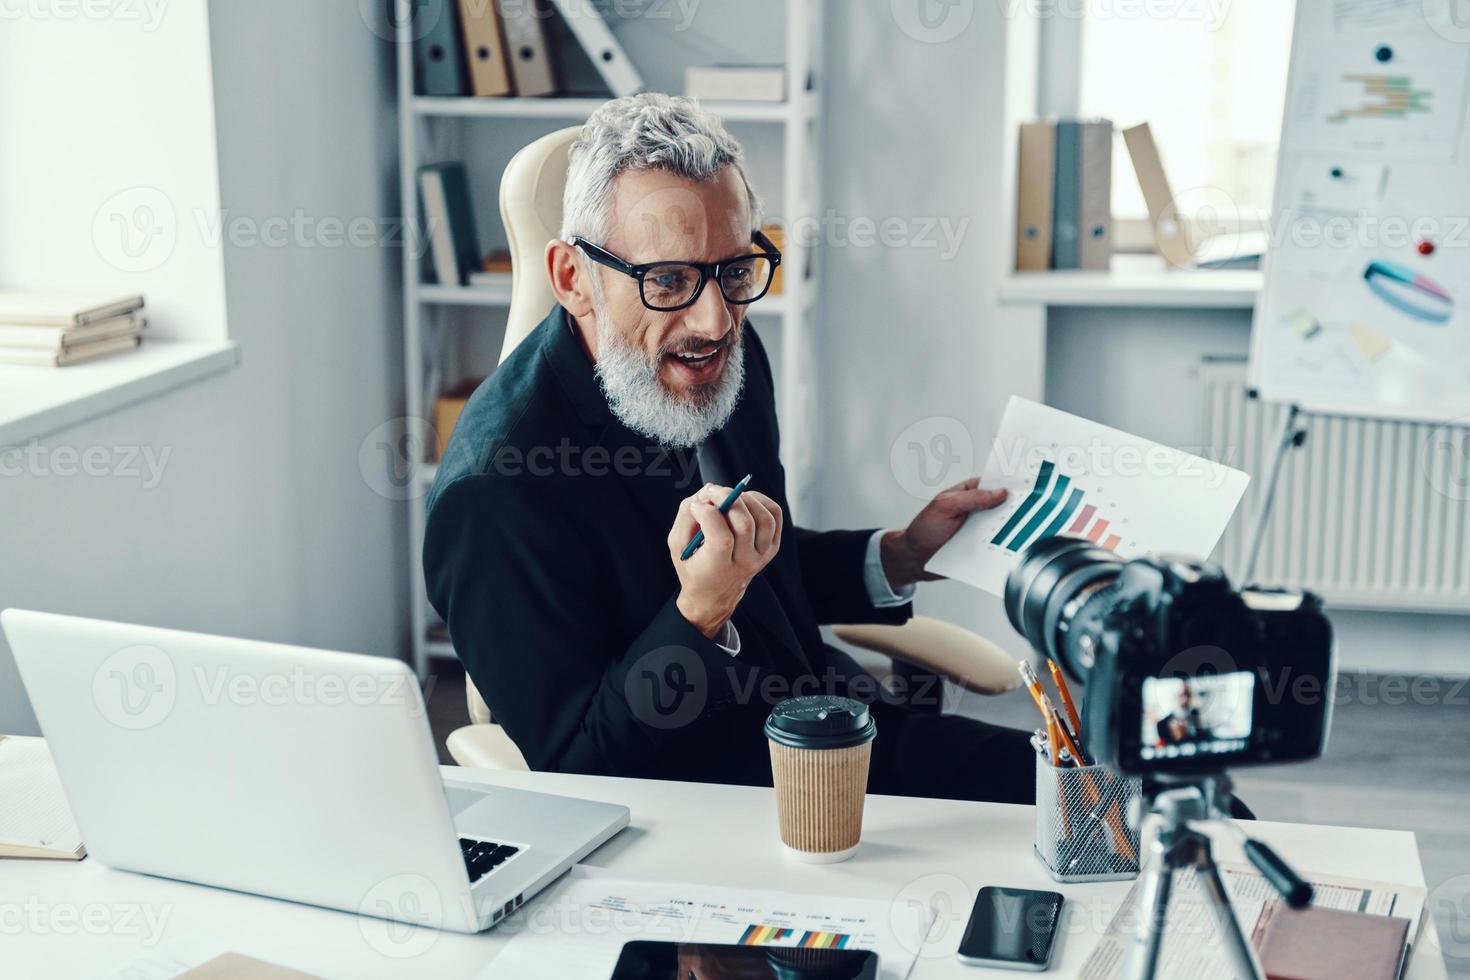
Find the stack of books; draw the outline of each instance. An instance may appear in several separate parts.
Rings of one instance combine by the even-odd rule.
[[[85,295],[42,293],[0,292],[0,363],[61,367],[136,348],[140,343],[146,322],[142,295]]]

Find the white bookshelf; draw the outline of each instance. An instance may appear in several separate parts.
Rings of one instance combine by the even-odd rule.
[[[432,420],[433,405],[441,388],[457,380],[456,352],[479,343],[492,358],[500,346],[501,333],[465,338],[478,312],[509,307],[509,275],[474,286],[448,286],[421,282],[416,170],[424,163],[460,158],[473,167],[465,127],[499,127],[511,131],[504,138],[525,145],[528,127],[543,126],[543,133],[584,120],[605,99],[580,97],[522,98],[433,97],[414,93],[409,0],[398,0],[399,42],[397,46],[401,204],[408,226],[402,271],[404,279],[405,413],[410,425]],[[706,102],[706,106],[730,124],[776,133],[781,204],[766,217],[784,226],[783,293],[767,296],[752,306],[749,314],[761,328],[766,345],[776,349],[783,455],[793,505],[810,512],[815,400],[804,365],[812,355],[820,263],[813,260],[811,245],[791,230],[816,224],[818,205],[823,0],[787,0],[771,4],[781,14],[788,97],[784,103]],[[454,657],[451,644],[430,632],[438,619],[426,600],[421,559],[425,527],[425,496],[437,469],[424,455],[409,459],[409,579],[415,668],[423,677],[433,657]],[[651,44],[662,44],[672,60],[706,63],[687,54],[687,39],[671,32],[666,39],[620,36],[651,86],[677,92],[670,65],[645,66]],[[762,62],[775,62],[775,52],[754,52]],[[660,30],[656,24],[631,24],[631,29]],[[471,193],[482,195],[499,190],[481,185]],[[707,63],[723,60],[717,48]]]
[[[413,111],[425,117],[446,116],[496,118],[559,119],[575,122],[583,120],[604,100],[600,98],[473,98],[416,96],[413,100]],[[798,118],[797,108],[790,102],[778,103],[715,101],[702,104],[728,122],[759,122],[783,124]]]

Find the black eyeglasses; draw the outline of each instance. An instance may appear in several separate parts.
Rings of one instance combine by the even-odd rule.
[[[672,261],[632,264],[581,237],[573,237],[569,243],[582,249],[589,259],[633,278],[639,282],[641,300],[648,309],[660,312],[671,312],[689,307],[698,300],[707,282],[713,277],[727,302],[739,305],[749,304],[764,296],[770,287],[776,267],[781,263],[781,254],[771,241],[758,230],[752,233],[752,243],[759,251],[712,263]]]

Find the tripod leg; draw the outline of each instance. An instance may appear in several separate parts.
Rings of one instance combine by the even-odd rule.
[[[1264,973],[1253,948],[1241,929],[1232,907],[1229,895],[1210,852],[1208,841],[1202,838],[1196,861],[1196,875],[1204,888],[1211,904],[1220,938],[1232,960],[1238,980],[1263,980]]]
[[[1162,836],[1153,845],[1147,863],[1143,869],[1138,913],[1139,918],[1134,939],[1123,975],[1131,980],[1153,980],[1159,956],[1172,886],[1173,865],[1170,861],[1169,847]]]

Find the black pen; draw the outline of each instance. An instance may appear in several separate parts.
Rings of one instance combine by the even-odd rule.
[[[748,474],[737,483],[718,507],[720,514],[727,514],[735,502],[747,488],[751,480],[752,475]],[[705,537],[704,532],[700,528],[686,546],[680,556],[680,561],[687,561],[699,548],[704,543]]]

